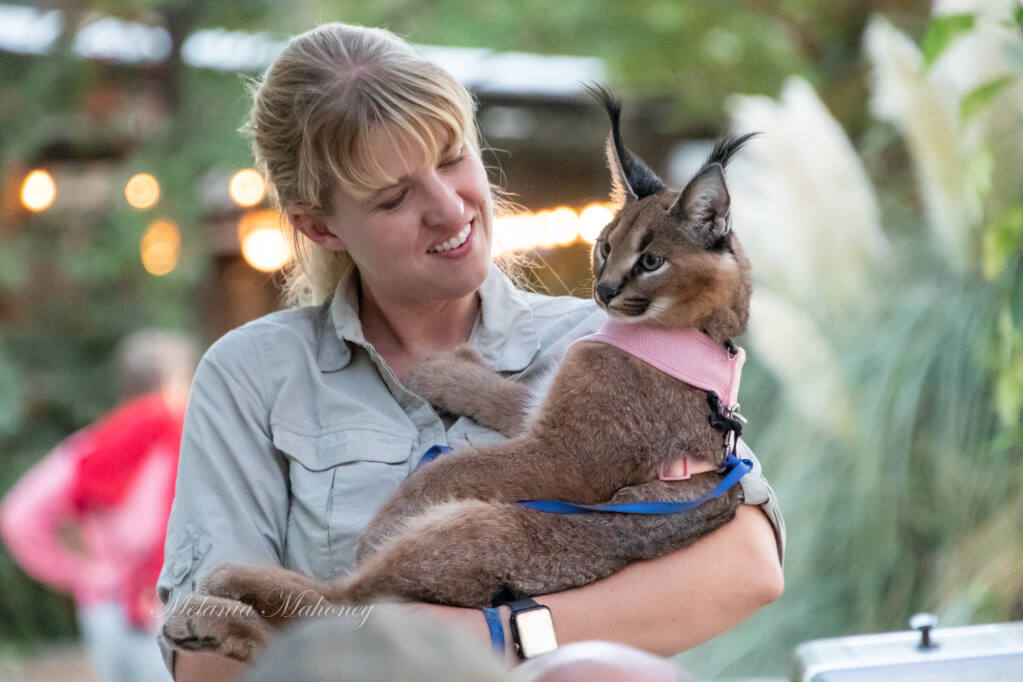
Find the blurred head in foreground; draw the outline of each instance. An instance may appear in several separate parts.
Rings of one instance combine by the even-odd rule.
[[[525,662],[515,669],[512,678],[515,682],[688,682],[692,679],[674,662],[622,644],[599,641],[589,641],[567,644],[550,653]]]
[[[471,682],[498,682],[511,680],[508,668],[481,645],[480,641],[470,633],[395,605],[374,605],[368,613],[355,612],[346,617],[306,620],[288,629],[275,639],[262,658],[243,680],[247,682],[341,682],[369,680],[457,680]]]

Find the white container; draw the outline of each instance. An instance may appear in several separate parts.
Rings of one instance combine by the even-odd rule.
[[[795,651],[795,670],[792,680],[798,682],[1023,682],[1023,621],[936,629],[932,615],[921,614],[910,621],[915,630],[815,640],[800,644]]]

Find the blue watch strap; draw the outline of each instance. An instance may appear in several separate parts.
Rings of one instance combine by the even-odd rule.
[[[482,610],[488,626],[493,650],[498,655],[503,656],[505,652],[505,643],[504,630],[498,608],[484,607]]]

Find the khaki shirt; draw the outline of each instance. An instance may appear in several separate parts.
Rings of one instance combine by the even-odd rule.
[[[273,313],[227,333],[205,353],[193,381],[183,435],[175,497],[167,531],[164,566],[158,582],[159,597],[170,609],[195,588],[199,577],[223,562],[274,563],[323,579],[338,578],[353,569],[356,539],[372,517],[432,445],[447,445],[455,449],[502,441],[501,435],[462,417],[448,427],[429,404],[405,388],[364,338],[358,316],[354,272],[349,272],[328,304]],[[481,288],[481,315],[469,339],[491,368],[528,382],[561,359],[570,343],[600,327],[606,316],[591,300],[519,292],[495,266]],[[757,466],[742,481],[746,503],[762,505],[775,527],[780,555],[784,546],[784,524],[773,493]],[[740,456],[753,457],[747,446],[740,443]]]

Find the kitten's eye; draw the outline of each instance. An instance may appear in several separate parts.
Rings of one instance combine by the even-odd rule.
[[[605,240],[600,240],[599,245],[599,252],[601,257],[605,259],[609,256],[611,249],[609,242]]]
[[[640,264],[643,269],[649,271],[653,271],[659,268],[663,264],[664,260],[662,256],[653,252],[647,251],[641,257]]]

